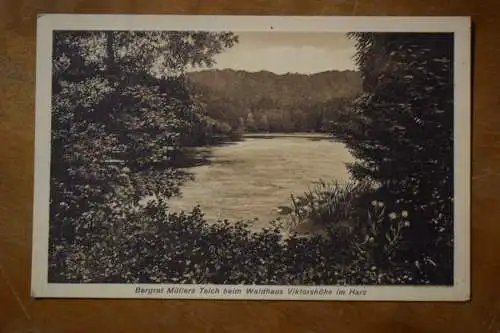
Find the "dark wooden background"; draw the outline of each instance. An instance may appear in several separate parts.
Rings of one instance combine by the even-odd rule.
[[[499,111],[500,93],[500,0],[486,0],[287,0],[270,1],[260,0],[163,0],[153,1],[125,0],[0,0],[0,332],[217,332],[298,332],[309,333],[332,332],[426,332],[481,333],[500,332],[500,200],[500,115]],[[43,12],[126,13],[165,14],[169,13],[311,15],[472,15],[475,30],[474,61],[472,239],[472,301],[468,303],[323,302],[187,301],[105,300],[32,300],[29,291],[32,218],[35,63],[35,17]]]

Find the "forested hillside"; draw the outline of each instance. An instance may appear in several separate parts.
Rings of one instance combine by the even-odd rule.
[[[226,70],[211,70],[187,73],[186,77],[191,91],[202,102],[207,105],[207,115],[221,122],[225,122],[233,129],[238,129],[246,131],[295,132],[311,131],[318,132],[328,132],[330,123],[346,112],[353,99],[361,93],[362,80],[359,74],[353,71],[329,71],[310,75],[298,74],[287,74],[279,75],[267,71],[253,72]]]

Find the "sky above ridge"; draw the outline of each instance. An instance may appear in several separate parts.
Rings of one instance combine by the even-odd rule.
[[[311,33],[283,32],[235,32],[239,37],[239,43],[215,57],[216,63],[213,69],[226,69],[243,70],[252,72],[265,70],[278,74],[292,73],[309,74],[332,70],[356,70],[353,58],[355,52],[354,41],[347,39],[343,33],[331,33],[315,32]],[[207,68],[198,68],[194,70],[202,70]]]

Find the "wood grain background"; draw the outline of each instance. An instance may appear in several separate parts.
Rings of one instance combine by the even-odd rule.
[[[252,0],[173,0],[167,1],[107,0],[84,1],[72,0],[0,0],[0,332],[222,332],[299,332],[308,333],[331,332],[454,332],[500,332],[500,259],[497,252],[500,248],[500,136],[500,82],[498,78],[500,74],[500,2],[495,0],[412,0],[280,0],[276,1]],[[34,300],[30,298],[29,287],[32,219],[35,63],[35,19],[37,14],[50,12],[109,13],[140,13],[157,14],[166,13],[312,15],[472,15],[475,30],[474,63],[472,237],[472,301],[468,303],[312,302],[268,302],[104,300]]]

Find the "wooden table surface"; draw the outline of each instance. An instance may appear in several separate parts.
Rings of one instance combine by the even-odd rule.
[[[500,0],[472,0],[287,0],[270,1],[258,0],[218,0],[210,1],[192,0],[148,1],[126,0],[0,0],[0,332],[218,332],[301,332],[305,333],[322,332],[454,332],[500,332],[500,201],[500,64]],[[32,300],[29,291],[32,218],[35,63],[35,20],[38,12],[135,13],[159,14],[163,13],[329,15],[469,15],[473,17],[475,38],[474,55],[472,237],[472,301],[468,303],[316,302],[268,302],[104,300]]]

